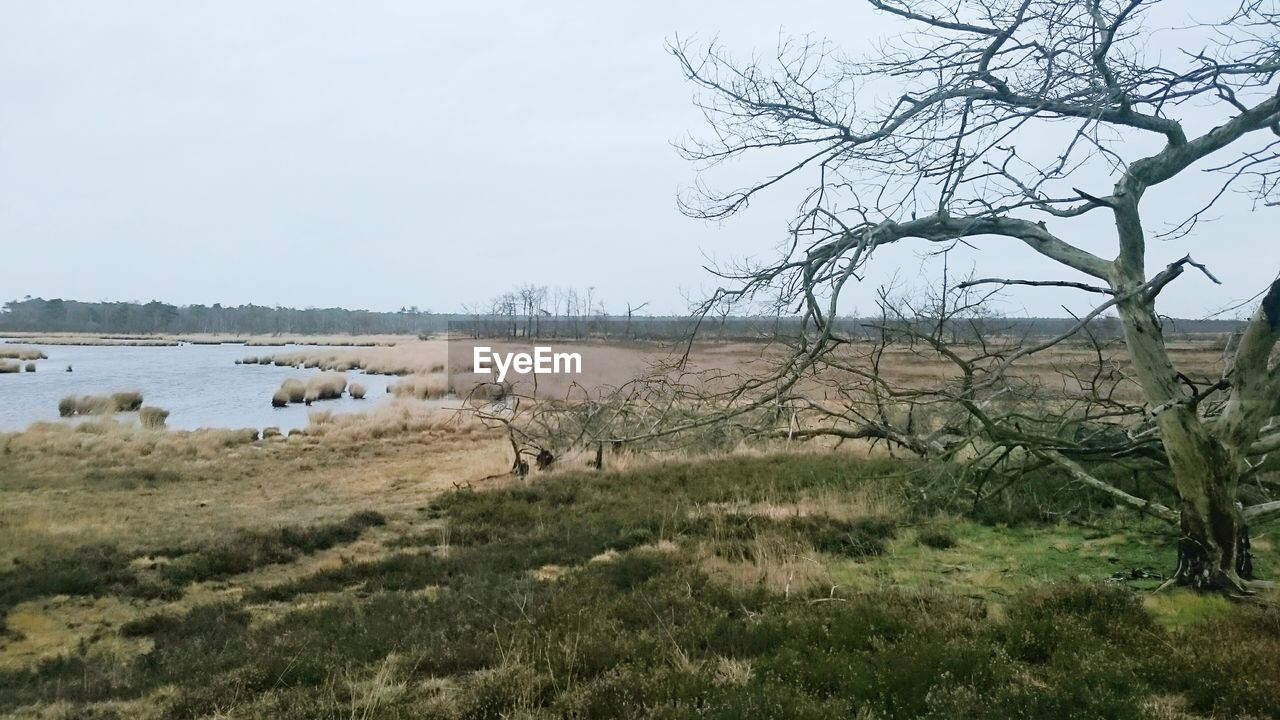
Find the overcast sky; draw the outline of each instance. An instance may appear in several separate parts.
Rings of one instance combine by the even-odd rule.
[[[677,35],[719,40],[733,49],[771,51],[780,33],[818,33],[855,52],[895,24],[855,2],[504,2],[466,3],[369,1],[69,2],[0,0],[0,300],[24,296],[207,303],[455,310],[521,283],[592,287],[612,311],[648,301],[657,312],[678,311],[712,283],[700,267],[710,258],[765,256],[782,238],[799,196],[782,192],[754,205],[747,214],[719,225],[687,219],[675,208],[676,193],[695,176],[670,143],[701,124],[691,93],[663,44]],[[1276,274],[1274,216],[1236,211],[1189,239],[1158,248],[1160,262],[1192,252],[1226,282],[1218,289],[1199,276],[1180,279],[1161,308],[1172,315],[1200,316],[1256,292]],[[1052,277],[1055,269],[1025,250],[1007,246],[980,261],[980,274]],[[1036,289],[1011,298],[1007,311],[1059,315],[1061,301],[1083,310],[1090,298]],[[876,283],[893,271],[915,282],[920,246],[885,254]],[[1186,206],[1187,198],[1168,193],[1147,203],[1155,216]],[[852,291],[846,310],[871,310],[869,287]]]

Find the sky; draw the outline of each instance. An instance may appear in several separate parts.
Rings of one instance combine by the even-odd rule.
[[[652,313],[678,313],[716,284],[702,266],[744,258],[768,258],[781,241],[800,197],[783,189],[722,224],[680,215],[675,198],[696,176],[672,143],[703,126],[692,92],[665,46],[676,37],[715,40],[740,53],[771,52],[780,35],[814,33],[855,52],[895,29],[895,21],[858,3],[731,1],[612,3],[578,1],[445,3],[441,2],[228,0],[211,3],[0,0],[0,299],[32,297],[389,309],[412,306],[444,313],[479,304],[521,283],[592,288],[611,312],[647,302]],[[1156,247],[1152,268],[1190,252],[1213,269],[1224,285],[1187,275],[1165,294],[1163,312],[1197,318],[1255,294],[1277,273],[1273,217],[1230,197],[1221,218],[1183,240]],[[887,251],[865,283],[848,291],[845,312],[870,311],[876,285],[895,277],[907,284],[932,282],[937,262],[921,267],[923,246]],[[1055,267],[1024,249],[1007,246],[955,260],[981,275],[1057,276]],[[1028,289],[1004,300],[1010,314],[1056,315],[1090,308],[1092,298],[1055,290]],[[1195,184],[1164,190],[1147,204],[1156,221],[1187,206],[1187,196],[1205,188]],[[729,185],[759,174],[750,162],[723,170]],[[1086,230],[1081,245],[1108,242],[1105,223]]]

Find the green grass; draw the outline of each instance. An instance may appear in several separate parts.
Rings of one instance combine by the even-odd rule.
[[[508,489],[448,494],[412,520],[420,529],[399,538],[390,556],[335,568],[175,615],[159,615],[128,624],[121,633],[151,639],[151,649],[132,662],[76,651],[27,671],[0,674],[0,711],[58,700],[87,715],[102,702],[149,698],[164,717],[377,718],[1099,718],[1280,716],[1280,611],[1238,605],[1213,608],[1175,592],[1164,608],[1145,602],[1132,570],[1164,567],[1172,557],[1167,535],[1132,516],[1101,513],[1090,526],[1024,523],[1010,529],[986,521],[948,519],[909,501],[914,493],[895,464],[806,455],[667,465],[623,473],[567,474]],[[896,517],[748,514],[743,508],[852,496],[869,488],[896,494],[904,503]],[[760,550],[791,547],[823,580],[784,594],[751,575],[775,559]],[[299,539],[272,533],[247,543],[304,550],[316,546],[305,532]],[[246,564],[231,552],[227,561],[191,564],[191,573],[215,576]],[[273,551],[248,551],[250,558],[276,558]],[[943,531],[950,543],[925,539]]]

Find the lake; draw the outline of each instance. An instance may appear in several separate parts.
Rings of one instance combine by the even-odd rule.
[[[41,345],[13,340],[12,345],[38,348],[48,356],[34,373],[0,374],[0,431],[22,430],[35,421],[75,422],[58,418],[58,400],[69,395],[107,394],[134,389],[144,394],[145,404],[170,410],[168,425],[171,429],[278,427],[284,431],[307,426],[310,410],[361,411],[387,399],[386,388],[394,377],[347,372],[348,381],[357,380],[367,387],[367,400],[341,399],[314,403],[310,408],[300,404],[282,408],[271,407],[271,396],[285,378],[294,377],[305,380],[321,371],[264,365],[236,365],[235,361],[246,356],[286,352],[299,346],[249,347],[239,344],[207,345],[187,344],[165,347],[89,346]],[[119,417],[136,417],[132,412]],[[74,372],[64,372],[69,364]]]

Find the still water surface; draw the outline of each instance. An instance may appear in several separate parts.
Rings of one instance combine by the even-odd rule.
[[[307,426],[309,410],[363,411],[386,398],[386,387],[393,378],[356,372],[347,373],[348,381],[356,380],[366,386],[368,400],[341,399],[272,409],[269,398],[285,378],[296,377],[305,380],[320,371],[258,365],[236,365],[234,361],[246,356],[287,352],[294,347],[246,347],[238,344],[147,347],[34,345],[17,340],[11,344],[42,349],[49,359],[38,361],[36,373],[0,374],[0,431],[22,430],[35,421],[60,421],[57,408],[59,400],[68,395],[105,394],[128,390],[141,390],[145,405],[169,409],[168,427],[175,429],[280,427],[284,431]],[[132,418],[136,414],[122,414],[120,418]],[[69,364],[74,371],[64,372]]]

